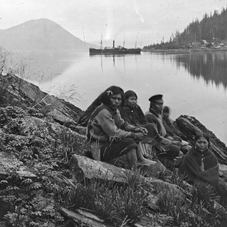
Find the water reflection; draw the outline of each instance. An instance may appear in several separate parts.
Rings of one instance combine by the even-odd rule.
[[[191,76],[198,79],[203,78],[208,85],[210,82],[214,83],[217,87],[222,84],[226,90],[227,86],[227,79],[226,75],[227,69],[227,51],[211,51],[191,52],[187,50],[184,52],[164,52],[150,53],[156,55],[159,59],[161,54],[162,58],[162,62],[170,61],[174,64],[177,69],[179,69],[183,67],[189,72]]]
[[[217,87],[221,84],[223,85],[226,90],[227,84],[227,79],[226,75],[227,69],[227,52],[223,51],[218,51],[220,52],[191,52],[190,54],[186,55],[175,55],[175,59],[179,66],[183,66],[193,77],[198,78],[202,77],[206,82],[208,84],[209,82],[213,82]]]
[[[45,50],[41,51],[21,51],[17,53],[21,56],[20,59],[23,59],[23,63],[25,64],[25,70],[24,75],[21,76],[25,79],[28,79],[34,82],[38,82],[40,84],[49,81],[58,76],[65,70],[71,66],[75,62],[79,63],[87,54],[87,52],[79,52],[71,51],[65,50],[67,51],[60,51]]]
[[[104,64],[103,62],[107,61],[112,59],[112,63],[114,64],[112,64],[115,68],[115,66],[118,67],[116,64],[117,60],[123,60],[124,67],[125,69],[125,62],[126,58],[132,58],[130,59],[134,58],[135,62],[136,65],[137,63],[137,55],[140,55],[138,54],[129,54],[131,55],[127,54],[104,54],[100,55],[90,55],[88,56],[92,59],[100,59],[101,64],[101,68],[103,72],[103,64]]]

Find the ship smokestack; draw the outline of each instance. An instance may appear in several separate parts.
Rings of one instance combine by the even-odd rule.
[[[113,39],[113,48],[115,48],[115,41]]]

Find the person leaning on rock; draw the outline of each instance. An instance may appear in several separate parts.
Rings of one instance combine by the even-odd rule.
[[[87,137],[90,144],[91,149],[92,153],[94,159],[103,161],[107,162],[120,156],[125,155],[129,164],[130,169],[136,169],[138,165],[152,165],[156,164],[156,162],[146,159],[142,154],[135,140],[138,139],[143,139],[147,132],[146,129],[140,127],[136,127],[126,122],[122,119],[118,108],[124,105],[124,90],[116,86],[112,86],[108,88],[110,89],[104,91],[100,96],[101,105],[97,107],[91,115],[88,122],[87,131]]]
[[[174,122],[170,117],[170,108],[168,106],[164,106],[163,108],[162,115],[162,122],[166,130],[167,134],[171,136],[174,140],[180,141],[182,145],[181,148],[181,150],[184,154],[188,152],[188,151],[191,147],[187,141],[187,137],[182,133],[175,127]]]
[[[162,115],[162,121],[167,133],[172,137],[176,139],[177,140],[182,141],[181,135],[182,136],[183,136],[181,132],[180,134],[179,130],[178,132],[174,126],[174,122],[170,117],[170,108],[168,106],[164,106],[163,108]]]

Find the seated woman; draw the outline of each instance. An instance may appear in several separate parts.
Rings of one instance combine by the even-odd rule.
[[[129,90],[125,92],[125,104],[123,107],[119,108],[122,118],[129,123],[135,126],[142,127],[140,128],[144,130],[147,132],[147,136],[143,139],[142,147],[143,153],[146,157],[151,156],[152,150],[148,148],[152,148],[146,145],[150,144],[154,146],[160,143],[162,139],[153,125],[153,124],[147,122],[147,120],[142,110],[138,104],[137,103],[137,99],[138,99],[137,95],[134,91],[130,90]],[[136,140],[137,144],[138,143],[142,141]]]
[[[133,125],[144,125],[148,123],[144,114],[142,110],[138,104],[137,103],[138,98],[137,94],[134,91],[130,90],[129,90],[124,93],[125,98],[125,105],[119,110],[126,121]]]
[[[122,119],[118,108],[124,104],[124,91],[119,87],[115,86],[111,86],[100,95],[100,100],[102,104],[95,109],[90,118],[88,123],[87,130],[87,136],[91,146],[91,150],[94,158],[103,161],[109,161],[125,154],[129,165],[130,169],[136,169],[138,165],[151,165],[156,163],[144,158],[135,141],[137,139],[142,139],[146,134],[140,127],[136,127],[126,122]]]
[[[185,180],[192,184],[198,182],[198,181],[212,185],[217,191],[219,194],[227,196],[226,191],[223,180],[219,177],[219,168],[218,161],[215,155],[209,150],[210,144],[209,138],[207,134],[202,133],[195,136],[194,145],[191,149],[185,156],[179,168],[179,174],[183,176],[184,176]]]

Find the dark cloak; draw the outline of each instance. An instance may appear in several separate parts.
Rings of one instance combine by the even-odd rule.
[[[125,107],[119,108],[120,113],[123,119],[129,123],[133,125],[143,125],[148,123],[144,114],[140,106],[136,105],[136,107],[132,108],[126,105]]]
[[[179,168],[179,173],[185,176],[187,181],[191,183],[195,183],[196,181],[200,181],[206,183],[208,183],[215,187],[219,186],[218,185],[219,179],[219,168],[217,159],[213,153],[208,149],[202,154],[202,153],[192,148],[185,156]],[[201,170],[202,161],[202,157],[203,159],[204,171]]]

